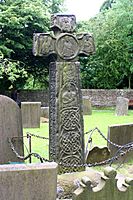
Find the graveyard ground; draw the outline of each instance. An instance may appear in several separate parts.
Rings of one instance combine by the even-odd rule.
[[[111,125],[116,124],[133,123],[133,110],[129,110],[128,115],[126,116],[115,116],[115,112],[112,108],[111,110],[93,110],[92,115],[88,115],[84,116],[84,132],[87,132],[95,128],[96,127],[98,127],[103,134],[107,137],[108,126]],[[49,143],[48,145],[48,140],[41,139],[34,137],[32,137],[32,152],[35,152],[41,155],[42,157],[47,158],[48,158],[48,149]],[[41,136],[42,136],[48,137],[48,121],[46,120],[42,121],[40,128],[28,129],[25,128],[24,130],[24,134],[26,134],[28,132]],[[118,170],[119,172],[129,176],[133,177],[133,160],[131,160],[127,163],[124,163],[120,166],[119,167],[118,164],[113,165],[113,167],[117,168],[118,167]],[[92,136],[92,144],[93,146],[98,145],[99,147],[104,146],[107,144],[106,140],[103,139],[98,132],[95,131]],[[101,166],[99,167],[95,167],[95,171],[96,170],[102,171],[105,166]],[[89,136],[89,134],[85,134],[85,140],[86,144]],[[29,147],[28,146],[27,139],[25,137],[25,146]],[[35,158],[32,158],[32,162],[37,162],[39,161]],[[25,147],[25,156],[27,153],[27,151]]]

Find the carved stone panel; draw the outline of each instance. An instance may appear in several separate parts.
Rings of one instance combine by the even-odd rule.
[[[36,55],[39,56],[47,56],[51,54],[55,54],[55,38],[48,33],[36,33],[38,34],[34,34],[33,41],[33,53],[36,57]]]
[[[52,15],[51,20],[51,28],[53,31],[60,30],[62,32],[66,32],[70,33],[74,31],[76,27],[76,19],[75,15],[68,15],[58,14],[54,14],[56,15]]]
[[[67,34],[60,34],[60,35],[57,40],[56,45],[56,49],[58,54],[61,58],[65,60],[69,60],[73,59],[78,55],[79,49],[79,45],[77,40],[76,37],[75,37],[71,34],[65,33]]]
[[[80,50],[79,55],[84,56],[88,56],[93,53],[95,52],[95,47],[93,38],[89,33],[86,33],[82,34],[77,34],[77,38],[79,43],[79,48]]]
[[[76,165],[80,165],[84,163],[84,142],[83,125],[83,121],[81,103],[81,92],[80,88],[79,71],[79,62],[59,62],[61,63],[57,63],[57,77],[58,81],[57,94],[57,122],[58,126],[57,130],[58,140],[58,162],[65,166],[65,167],[61,167],[60,172],[67,172],[74,171],[74,167],[67,167],[69,165],[73,166]]]

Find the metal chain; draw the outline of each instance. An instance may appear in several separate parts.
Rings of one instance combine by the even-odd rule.
[[[42,139],[49,140],[49,138],[42,136],[34,134],[27,132],[26,134],[30,136],[31,136]]]
[[[99,162],[97,162],[90,164],[91,163],[87,164],[88,163],[77,165],[68,165],[60,163],[58,164],[64,167],[94,167],[104,165],[110,164],[111,163],[112,165],[113,161],[114,161],[118,159],[120,157],[126,155],[129,151],[133,150],[133,146],[127,150],[126,151],[119,154],[120,155],[115,155],[115,156],[106,160]]]
[[[116,154],[116,155],[111,158],[108,159],[103,161],[90,164],[89,162],[89,164],[83,163],[85,164],[75,165],[68,165],[60,163],[57,163],[61,166],[66,167],[93,167],[98,166],[105,165],[110,163],[111,164],[121,156],[122,156],[126,155],[129,151],[133,150],[133,142],[123,145],[118,145],[112,142],[106,138],[100,130],[97,127],[90,131],[93,133],[96,129],[100,134],[101,136],[111,144],[118,148],[119,148],[119,149]],[[14,154],[15,152],[16,157],[22,160],[25,160],[32,156],[37,157],[35,158],[40,159],[41,162],[53,162],[53,160],[52,160],[44,159],[46,158],[40,156],[39,154],[35,153],[31,153],[24,157],[24,156],[19,155],[19,154],[16,150],[13,144],[11,139],[9,138],[8,137],[8,141],[13,152]],[[27,135],[33,136],[38,138],[45,139],[50,139],[48,138],[37,135],[31,134],[32,133],[27,133]],[[122,151],[123,149],[127,151],[124,152]]]
[[[126,145],[125,145],[127,149],[128,146],[128,149],[124,152],[120,152],[119,155],[115,155],[115,156],[104,161],[94,163],[90,164],[86,164],[85,162],[85,164],[75,165],[68,165],[60,163],[59,164],[60,166],[67,167],[93,167],[97,166],[106,165],[110,163],[112,164],[113,162],[114,161],[118,159],[120,157],[126,155],[129,151],[133,150],[133,143],[130,144],[130,143]],[[43,164],[43,161],[48,162],[53,162],[53,160],[44,159],[46,158],[40,156],[39,154],[35,153],[31,153],[25,157],[19,155],[17,151],[16,151],[14,146],[10,138],[8,140],[10,145],[13,152],[17,157],[18,158],[22,160],[26,160],[27,159],[31,156],[33,156],[37,158],[37,159],[41,159],[40,160]],[[123,147],[124,149],[124,146]]]
[[[24,160],[22,161],[26,160],[32,156],[37,157],[35,158],[40,159],[41,162],[45,161],[46,162],[50,162],[50,161],[46,159],[41,157],[39,154],[35,153],[30,153],[26,156],[25,157],[20,155],[16,150],[10,138],[8,138],[8,141],[10,145],[11,149],[18,159],[19,157],[20,160]]]
[[[85,133],[86,134],[90,133],[91,132],[90,136],[96,129],[100,135],[109,143],[114,146],[118,148],[121,148],[122,146],[123,145],[119,145],[114,143],[107,138],[105,136],[100,130],[100,128],[99,130],[96,126],[95,128]]]

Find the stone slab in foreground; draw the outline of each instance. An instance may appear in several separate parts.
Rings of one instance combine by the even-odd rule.
[[[24,164],[4,165],[0,165],[0,200],[55,200],[56,198],[57,178],[57,164],[53,162],[53,163],[32,164]]]

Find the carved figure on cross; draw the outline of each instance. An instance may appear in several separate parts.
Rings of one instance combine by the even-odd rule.
[[[36,56],[48,56],[52,55],[52,54],[57,56],[57,61],[73,61],[78,60],[78,56],[88,56],[93,53],[94,53],[95,50],[94,43],[92,36],[90,33],[75,34],[74,33],[76,26],[76,19],[74,15],[70,15],[56,14],[51,17],[52,22],[51,23],[51,29],[53,30],[54,34],[48,33],[39,33],[34,35],[34,39],[33,54]]]

